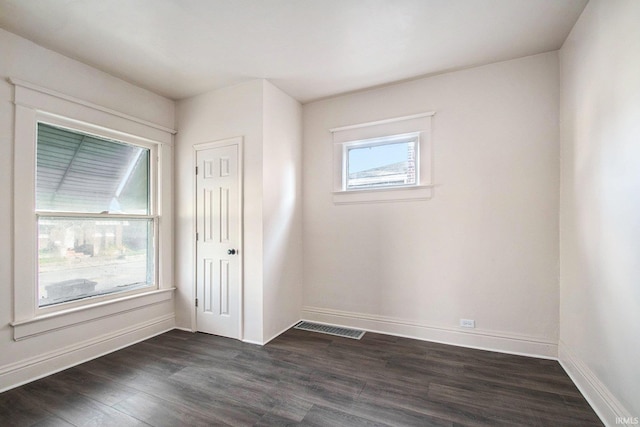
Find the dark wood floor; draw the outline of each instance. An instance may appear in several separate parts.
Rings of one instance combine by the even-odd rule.
[[[557,362],[462,348],[370,333],[360,341],[295,330],[290,330],[264,347],[208,335],[173,331],[10,391],[0,394],[0,426],[121,426],[138,425],[171,426],[226,425],[393,426],[601,426],[600,421]]]

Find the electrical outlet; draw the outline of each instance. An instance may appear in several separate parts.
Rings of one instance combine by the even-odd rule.
[[[475,328],[475,320],[467,319],[460,319],[460,325],[461,327],[470,328]]]

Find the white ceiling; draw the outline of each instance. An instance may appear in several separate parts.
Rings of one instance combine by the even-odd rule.
[[[179,99],[256,78],[267,78],[287,93],[302,102],[397,81],[559,49],[588,0],[0,0],[0,27],[111,74],[170,98]]]

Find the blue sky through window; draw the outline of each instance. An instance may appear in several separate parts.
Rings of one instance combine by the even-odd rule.
[[[353,173],[380,167],[408,160],[407,159],[408,145],[406,141],[401,143],[395,143],[370,147],[356,148],[349,149],[348,154],[348,173]]]

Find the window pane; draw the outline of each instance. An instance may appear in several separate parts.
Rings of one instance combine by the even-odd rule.
[[[348,166],[347,189],[405,185],[416,185],[415,144],[415,140],[403,142],[371,145],[362,147],[348,148]]]
[[[105,219],[40,217],[38,221],[38,244],[39,307],[53,304],[152,286],[154,282],[153,219]]]
[[[41,211],[70,212],[149,214],[149,149],[80,133],[38,122],[37,151],[37,185],[36,208]]]

